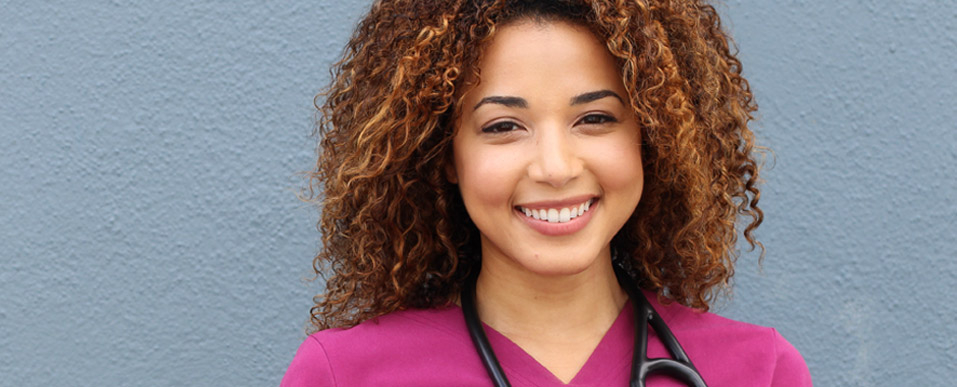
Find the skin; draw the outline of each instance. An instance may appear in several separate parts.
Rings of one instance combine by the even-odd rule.
[[[449,180],[458,184],[469,215],[481,233],[482,268],[476,289],[479,315],[484,322],[516,343],[564,383],[573,380],[628,300],[616,281],[611,264],[610,242],[636,208],[643,188],[640,146],[640,133],[616,64],[608,51],[587,29],[563,22],[522,20],[501,27],[488,47],[480,64],[482,82],[465,93],[453,143],[453,168],[448,171]],[[597,200],[573,227],[535,223],[519,208],[569,206],[591,199]]]

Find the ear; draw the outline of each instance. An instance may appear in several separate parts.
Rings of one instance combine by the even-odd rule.
[[[451,156],[445,166],[445,172],[446,180],[452,184],[458,184],[458,179],[456,169]]]

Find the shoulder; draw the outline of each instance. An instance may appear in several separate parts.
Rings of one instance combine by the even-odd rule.
[[[772,386],[811,386],[811,375],[803,357],[794,346],[790,344],[787,340],[776,331],[772,329],[775,337],[773,341],[775,345],[775,369],[772,382]]]
[[[322,343],[324,347],[340,356],[356,351],[365,352],[372,350],[400,350],[410,344],[417,343],[424,339],[449,338],[461,336],[464,319],[460,310],[455,306],[429,309],[412,309],[397,311],[365,321],[351,328],[344,329],[338,328],[317,332],[310,337]],[[468,336],[463,337],[468,340]]]
[[[444,379],[457,372],[443,372],[458,369],[467,373],[475,369],[482,370],[480,360],[472,349],[471,344],[460,309],[455,306],[431,309],[414,309],[395,312],[366,321],[354,327],[346,329],[336,328],[318,332],[308,337],[300,347],[282,382],[282,387],[321,386],[385,385],[407,382],[420,385],[441,385],[450,381]]]
[[[280,384],[281,387],[299,387],[312,386],[317,387],[334,386],[338,385],[335,379],[334,373],[330,366],[328,356],[321,342],[313,335],[305,340],[299,347]]]
[[[700,371],[712,385],[748,385],[745,380],[754,385],[769,386],[812,386],[810,374],[804,359],[794,346],[790,343],[775,329],[730,319],[711,313],[705,313],[677,304],[661,305],[649,295],[649,300],[670,328]]]

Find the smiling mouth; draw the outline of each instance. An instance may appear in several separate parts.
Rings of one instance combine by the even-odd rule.
[[[546,221],[550,223],[566,223],[586,213],[594,202],[596,198],[592,198],[576,206],[561,208],[547,208],[533,209],[521,206],[516,206],[517,211],[524,213],[526,217],[532,218],[536,220]]]

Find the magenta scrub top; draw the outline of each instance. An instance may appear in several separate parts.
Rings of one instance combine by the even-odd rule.
[[[469,336],[461,309],[453,305],[441,308],[394,312],[347,329],[329,329],[309,336],[298,350],[281,383],[281,387],[351,386],[493,386]],[[799,352],[774,329],[730,320],[710,313],[701,313],[677,304],[662,306],[651,292],[645,295],[670,328],[706,382],[711,387],[781,386],[800,387],[812,385],[808,369]],[[580,371],[570,383],[564,384],[513,342],[488,326],[484,326],[490,343],[512,386],[628,386],[634,338],[632,306],[628,302]],[[648,357],[671,357],[650,328]],[[647,387],[685,386],[665,376],[649,376]]]

